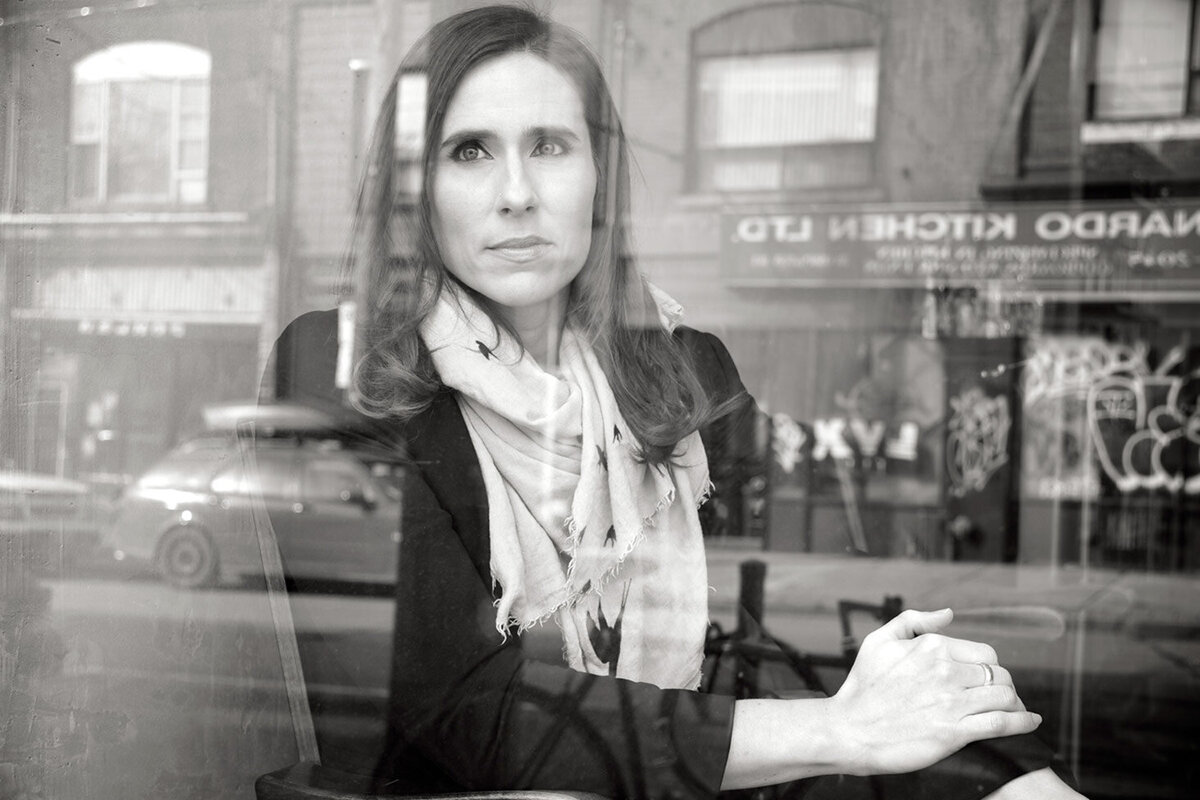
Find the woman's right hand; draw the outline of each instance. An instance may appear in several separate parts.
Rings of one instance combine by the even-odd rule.
[[[830,720],[850,747],[850,762],[852,774],[900,773],[927,767],[975,740],[1027,733],[1038,727],[1042,717],[1027,711],[1014,689],[1009,671],[998,665],[995,650],[986,644],[939,635],[954,617],[949,609],[934,612],[906,611],[866,636],[846,681],[830,702]]]

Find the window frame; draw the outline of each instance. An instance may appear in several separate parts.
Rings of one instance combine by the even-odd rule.
[[[128,206],[204,207],[209,203],[210,191],[212,128],[212,57],[209,51],[188,43],[164,40],[139,40],[117,44],[95,50],[76,61],[71,68],[66,144],[67,156],[66,194],[69,205],[87,207],[115,205]],[[136,86],[140,83],[146,87],[165,83],[170,89],[170,118],[166,175],[167,191],[163,193],[141,192],[115,193],[111,183],[110,169],[113,146],[113,90],[115,85]],[[202,58],[205,65],[203,74],[150,74],[143,78],[104,77],[81,79],[80,68],[90,59],[100,59],[106,54],[142,45],[169,46]],[[185,119],[184,95],[187,84],[197,84],[203,94],[203,137],[184,137]],[[79,93],[83,86],[95,87],[97,109],[96,132],[90,136],[77,134],[76,123],[81,113]],[[95,146],[95,192],[81,193],[78,176],[81,159],[79,148]],[[200,167],[184,167],[182,149],[188,143],[200,143]],[[201,189],[199,198],[185,199],[183,187],[188,183],[199,185]]]
[[[810,3],[774,2],[732,10],[710,19],[692,29],[689,39],[685,166],[683,191],[694,196],[748,196],[759,198],[775,196],[824,194],[870,190],[879,186],[881,111],[883,92],[883,59],[885,52],[882,27],[875,9],[848,2],[814,2]],[[867,179],[860,183],[835,183],[806,186],[789,186],[781,182],[778,187],[726,189],[704,186],[701,174],[701,155],[706,149],[699,146],[700,76],[702,62],[711,59],[764,57],[826,52],[843,52],[853,50],[874,50],[876,69],[873,136],[869,142],[834,141],[803,145],[782,145],[771,148],[708,148],[707,152],[725,152],[748,149],[780,151],[780,167],[786,166],[783,159],[785,152],[808,147],[832,147],[861,144],[867,151]],[[713,51],[710,46],[702,47],[700,41],[714,30],[737,22],[740,17],[773,12],[798,13],[798,5],[814,9],[837,7],[841,12],[852,11],[874,18],[875,36],[861,35],[844,38],[832,38],[827,42],[784,45],[779,44],[762,47],[726,46]]]
[[[1090,56],[1087,61],[1085,121],[1108,125],[1143,122],[1170,121],[1200,117],[1200,0],[1189,0],[1187,27],[1188,31],[1188,45],[1183,61],[1184,66],[1183,75],[1184,79],[1181,108],[1177,113],[1165,114],[1145,114],[1126,116],[1101,115],[1097,112],[1098,80],[1098,56],[1100,35],[1103,25],[1105,0],[1087,0],[1090,4]]]

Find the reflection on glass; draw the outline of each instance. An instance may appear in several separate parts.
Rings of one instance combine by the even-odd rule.
[[[117,45],[91,53],[73,67],[74,94],[71,115],[72,198],[82,201],[102,201],[112,199],[195,203],[204,201],[207,169],[206,152],[208,137],[208,85],[211,69],[210,55],[194,47],[168,42],[138,42]]]
[[[1190,30],[1189,19],[1193,4],[1187,0],[1105,0],[1098,4],[1099,26],[1096,42],[1095,116],[1104,119],[1177,116],[1184,111],[1188,95]]]
[[[752,456],[704,508],[713,621],[737,628],[742,561],[766,562],[764,625],[813,664],[821,688],[836,690],[846,655],[838,601],[957,609],[953,633],[994,643],[1028,705],[1044,713],[1043,738],[1063,756],[1090,797],[1190,797],[1197,774],[1200,601],[1200,281],[1200,147],[1195,131],[1197,5],[1190,1],[951,4],[930,15],[899,4],[731,2],[720,16],[694,5],[560,0],[555,12],[585,30],[609,68],[637,159],[634,237],[646,272],[687,307],[689,324],[721,334],[762,414],[742,436]],[[354,311],[340,271],[370,119],[392,65],[448,4],[306,3],[286,19],[253,1],[234,10],[212,4],[151,4],[133,11],[7,10],[0,37],[0,153],[0,798],[253,797],[253,779],[313,754],[369,772],[380,753],[389,688],[403,465],[400,446],[346,411]],[[417,70],[402,78],[396,123],[398,217],[420,187],[426,80]],[[338,306],[344,323],[330,328],[339,362],[313,364],[303,346],[271,345],[293,317]],[[780,694],[814,688],[788,665],[769,665],[755,679]],[[870,614],[854,613],[851,645],[876,623]],[[712,680],[731,687],[728,656]],[[552,637],[529,648],[556,658]]]

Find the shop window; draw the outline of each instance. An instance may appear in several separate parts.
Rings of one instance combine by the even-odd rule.
[[[843,7],[789,4],[750,9],[720,18],[699,31],[693,41],[694,110],[692,123],[693,189],[706,192],[783,191],[870,185],[873,181],[879,75],[878,27],[868,13]]]
[[[1200,47],[1196,46],[1200,25],[1196,0],[1100,0],[1095,7],[1095,42],[1091,105],[1093,118],[1100,120],[1177,117],[1197,113],[1200,107]]]
[[[127,201],[199,205],[207,200],[211,56],[196,48],[171,42],[139,42],[118,45],[94,53],[74,65],[70,134],[70,195],[75,202]]]

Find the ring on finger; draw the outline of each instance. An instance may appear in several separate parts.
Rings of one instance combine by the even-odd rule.
[[[995,674],[991,666],[984,662],[977,662],[978,666],[980,666],[984,673],[984,678],[982,686],[984,687],[993,685],[995,678]]]

